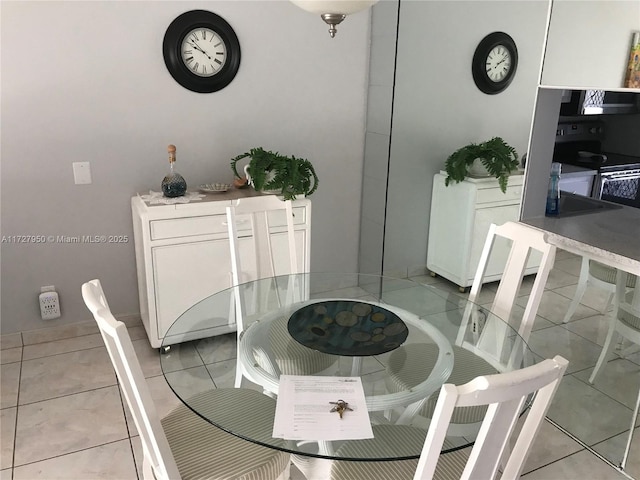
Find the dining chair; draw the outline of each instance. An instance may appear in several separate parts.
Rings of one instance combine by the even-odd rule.
[[[609,327],[601,353],[592,373],[589,379],[589,383],[594,383],[602,368],[607,362],[612,352],[615,343],[614,338],[619,336],[628,340],[636,345],[640,345],[640,288],[635,288],[628,292],[631,277],[636,280],[636,276],[623,271],[618,271],[616,277],[616,289],[613,314],[609,318],[610,322]]]
[[[585,293],[588,286],[592,285],[608,292],[609,294],[607,302],[601,310],[603,315],[607,312],[612,303],[615,298],[616,286],[616,269],[586,257],[582,257],[581,268],[577,286],[576,292],[566,313],[563,319],[563,323],[569,322],[573,316]],[[627,282],[627,288],[634,288],[636,283],[636,276],[629,276]]]
[[[548,277],[554,263],[556,247],[546,242],[546,233],[521,223],[507,222],[499,226],[494,224],[490,226],[458,332],[458,337],[453,348],[455,362],[448,382],[458,385],[466,383],[477,376],[489,372],[497,373],[520,367],[522,358],[516,355],[524,349],[503,348],[509,341],[511,331],[505,322],[509,322],[525,343],[529,338]],[[401,391],[413,387],[427,377],[433,369],[438,352],[436,345],[415,343],[401,346],[388,357],[386,385],[389,391]],[[483,286],[486,268],[495,251],[494,246],[499,237],[511,242],[510,250],[492,304],[488,308],[489,314],[477,341],[472,343],[464,340],[469,328],[469,322],[478,322],[479,313],[476,304]],[[461,435],[472,434],[479,428],[479,421],[485,413],[483,408],[460,408],[453,413],[452,429]],[[518,318],[513,309],[531,256],[535,251],[541,258],[522,316]],[[427,420],[432,418],[437,398],[433,394],[419,411],[419,416]],[[504,359],[504,351],[512,354]]]
[[[588,381],[593,384],[602,370],[602,367],[606,364],[614,346],[614,337],[618,336],[628,339],[636,345],[640,345],[640,288],[636,287],[631,292],[627,292],[630,284],[630,278],[637,280],[637,276],[619,270],[616,275],[616,288],[613,314],[610,318],[609,329],[599,358]],[[640,390],[636,400],[624,453],[620,467],[624,469],[629,453],[637,419],[640,408]],[[623,351],[620,356],[626,356]]]
[[[128,406],[140,436],[143,450],[143,478],[147,480],[212,479],[284,480],[289,478],[290,455],[278,450],[267,448],[232,435],[213,425],[194,413],[184,405],[179,406],[163,418],[159,418],[125,324],[115,319],[110,310],[100,282],[97,278],[82,285],[82,295],[86,305],[96,320]],[[215,389],[199,393],[195,400],[211,409],[225,409],[230,412],[237,411],[253,428],[263,430],[265,435],[271,436],[272,422],[275,406],[274,400],[254,390],[226,389]]]
[[[294,300],[299,301],[306,299],[305,286],[302,278],[288,275],[301,273],[297,257],[292,202],[280,200],[276,195],[266,195],[258,197],[242,198],[226,209],[230,245],[235,304],[235,312],[238,341],[246,327],[246,320],[258,311],[264,302],[271,302],[291,304]],[[312,350],[303,346],[291,338],[287,330],[287,317],[273,320],[269,336],[270,346],[281,374],[315,374],[326,370],[336,363],[337,357]],[[263,291],[269,282],[250,288],[251,297],[248,301],[242,283],[258,279],[265,279],[273,277],[269,291]],[[237,355],[235,386],[240,387],[243,377],[252,380],[242,363],[242,355]],[[282,300],[281,295],[287,296]]]
[[[461,386],[446,383],[441,389],[426,436],[424,431],[408,425],[388,425],[374,426],[374,439],[349,442],[337,450],[338,455],[364,459],[369,454],[376,455],[394,448],[394,443],[403,442],[423,442],[419,459],[381,462],[349,461],[332,462],[330,480],[365,479],[369,480],[406,479],[422,480],[433,479],[495,479],[501,466],[501,480],[510,480],[519,478],[540,427],[568,364],[567,360],[559,356],[519,370],[485,376],[480,376]],[[464,449],[441,455],[455,410],[461,408],[475,408],[482,407],[485,412],[479,433],[471,449]],[[515,434],[515,428],[527,401],[534,395],[519,433]],[[510,441],[514,444],[509,448]]]

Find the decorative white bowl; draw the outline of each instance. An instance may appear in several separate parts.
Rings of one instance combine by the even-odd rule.
[[[199,186],[198,189],[200,192],[207,193],[220,193],[225,192],[233,186],[231,184],[221,183],[215,183],[213,184],[204,184]]]

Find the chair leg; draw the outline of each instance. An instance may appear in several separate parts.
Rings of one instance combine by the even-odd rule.
[[[603,308],[600,313],[604,315],[608,311],[611,306],[613,302],[614,296],[615,296],[614,292],[613,292],[609,294],[607,302]]]
[[[294,454],[291,458],[293,464],[304,476],[308,480],[327,480],[330,476],[331,468],[333,461],[327,459],[317,458]]]
[[[639,413],[640,409],[640,391],[639,391],[631,421],[629,434],[626,445],[624,454],[620,466],[623,471],[626,467],[626,463],[630,450],[632,441],[635,428],[635,423]]]
[[[241,388],[242,378],[243,378],[242,371],[242,367],[239,361],[237,361],[236,364],[235,380],[234,385],[235,388]]]
[[[150,463],[145,455],[143,457],[142,472],[142,476],[143,480],[155,480],[156,478]]]
[[[589,263],[588,259],[583,257],[582,262],[581,270],[575,295],[571,302],[571,303],[563,320],[563,324],[569,322],[571,318],[574,314],[583,297],[587,287],[588,283],[588,274]]]
[[[617,328],[615,328],[617,320],[614,318],[610,318],[611,324],[602,350],[600,356],[594,369],[589,379],[589,383],[593,384],[596,378],[602,367],[606,362],[607,357],[609,356],[614,345],[613,338]]]

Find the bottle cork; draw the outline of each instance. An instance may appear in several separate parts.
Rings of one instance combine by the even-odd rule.
[[[171,144],[169,146],[168,144],[169,163],[171,163],[175,162],[176,158],[176,149],[175,145]]]

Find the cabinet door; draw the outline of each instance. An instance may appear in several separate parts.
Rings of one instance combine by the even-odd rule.
[[[477,268],[490,225],[494,223],[499,226],[507,221],[518,221],[519,205],[509,205],[505,206],[501,206],[477,209],[474,221],[473,236],[474,240],[471,249],[469,259],[469,266],[468,270],[471,275],[468,283],[471,284]],[[495,277],[500,278],[508,257],[510,245],[510,241],[503,238],[496,238],[494,245],[494,249],[486,269],[486,278]]]
[[[497,206],[486,208],[476,210],[473,234],[474,241],[471,250],[469,260],[469,267],[468,271],[475,275],[490,225],[493,223],[499,225],[509,221],[518,221],[519,205],[509,205],[507,206]],[[501,277],[505,267],[511,245],[511,241],[504,238],[495,238],[493,250],[486,268],[485,281],[498,281]],[[540,264],[541,256],[540,252],[532,252],[527,263],[526,274],[531,274],[536,272],[537,268]],[[472,283],[473,277],[469,278],[469,285]]]
[[[154,268],[154,281],[158,338],[162,339],[173,322],[190,307],[208,296],[231,286],[231,267],[229,251],[229,243],[227,239],[216,240],[172,245],[152,248],[152,253]],[[227,305],[219,312],[198,312],[202,319],[219,318],[218,324],[225,325],[229,320],[229,310]]]
[[[563,179],[561,178],[559,186],[561,191],[565,191],[576,194],[586,196],[591,196],[594,176],[583,176],[583,177],[569,178]]]
[[[287,247],[286,233],[276,233],[271,235],[273,253],[277,272],[277,264],[289,264],[289,255]],[[294,232],[297,264],[299,272],[304,272],[308,270],[306,267],[308,260],[306,257],[306,241],[307,232],[304,230],[298,230]]]
[[[253,244],[250,237],[244,237],[240,239],[240,254],[242,269],[240,276],[241,283],[251,281],[257,279],[257,273],[256,258]],[[287,271],[279,271],[278,265],[289,265],[289,258],[286,233],[283,232],[271,233],[271,244],[275,267],[276,275],[280,275],[290,273]],[[298,267],[299,271],[303,272],[307,270],[308,259],[306,253],[307,230],[296,230],[294,233]]]

